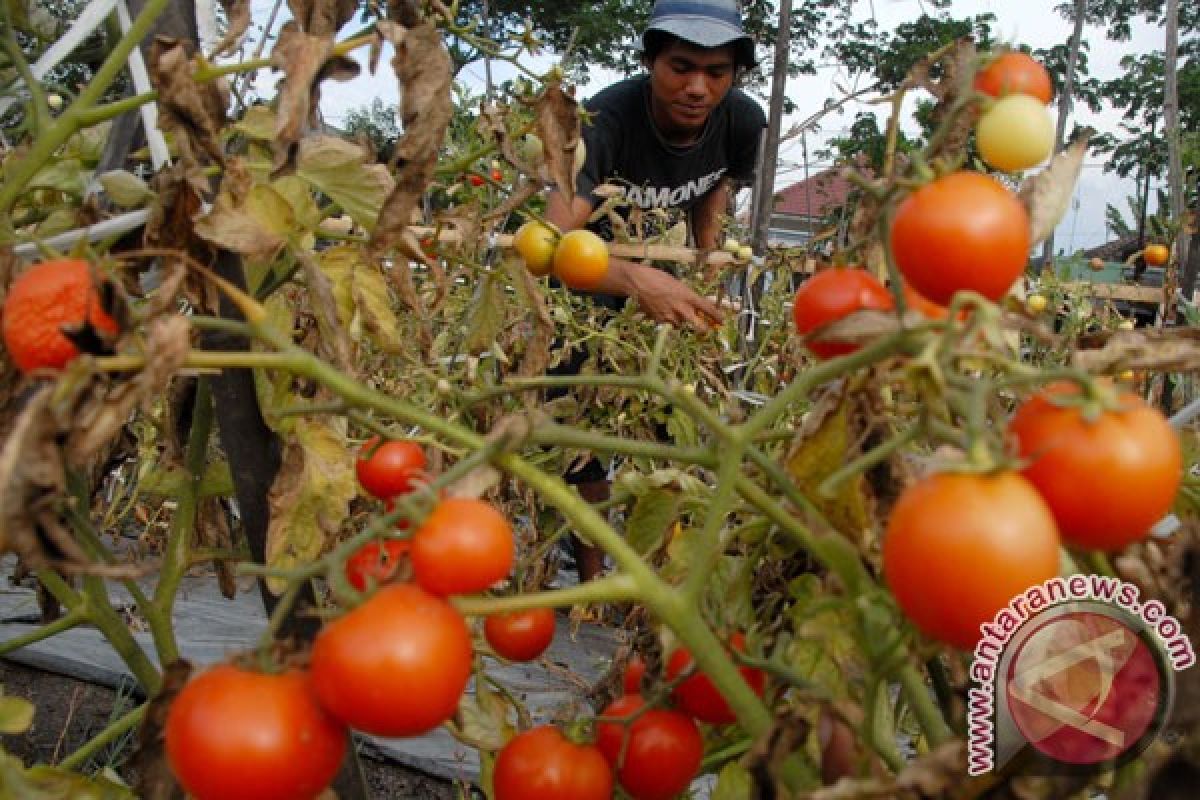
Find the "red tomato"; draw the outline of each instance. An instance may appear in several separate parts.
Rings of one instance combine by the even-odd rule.
[[[647,665],[643,657],[639,654],[634,654],[628,662],[623,678],[623,689],[626,694],[639,694],[641,691],[641,685],[647,669]]]
[[[405,540],[386,540],[382,542],[374,541],[364,544],[345,562],[345,574],[350,584],[360,591],[365,591],[369,585],[379,586],[388,583],[397,575],[401,560],[409,551],[410,543]]]
[[[958,290],[972,290],[995,302],[1005,295],[1025,268],[1030,247],[1030,227],[1027,211],[1015,195],[992,177],[972,172],[957,172],[938,179],[916,190],[899,205],[892,222],[891,245],[898,269],[915,290],[934,303],[947,306]]]
[[[553,640],[556,626],[554,610],[549,608],[539,608],[507,613],[493,614],[486,618],[484,627],[486,639],[496,653],[509,660],[521,662],[533,660],[542,654]]]
[[[676,705],[683,711],[702,721],[714,724],[728,724],[737,721],[734,712],[709,678],[701,672],[697,671],[674,687],[673,695]],[[666,680],[671,683],[692,666],[693,658],[688,650],[681,648],[674,651],[669,658],[666,667]],[[757,695],[762,696],[765,688],[766,676],[761,670],[749,667],[738,667],[744,680]],[[737,632],[729,641],[735,651],[743,652],[745,648],[744,636]]]
[[[380,444],[379,436],[374,436],[363,445],[355,465],[357,478],[365,490],[377,498],[386,499],[411,492],[415,487],[415,482],[423,477],[426,466],[424,451],[418,443],[407,440],[390,440]]]
[[[445,601],[411,584],[396,584],[382,588],[357,608],[327,624],[314,640],[311,655],[311,671],[320,703],[331,713],[353,727],[374,735],[397,737],[418,735],[433,729],[454,714],[472,671],[472,640],[462,615]]]
[[[668,800],[682,793],[698,775],[703,757],[703,740],[694,720],[678,711],[652,709],[643,713],[631,724],[601,722],[596,725],[596,744],[610,765],[616,769],[618,782],[634,800]],[[627,718],[646,705],[641,695],[631,694],[617,699],[602,712],[601,717]]]
[[[1119,394],[1120,409],[1102,411],[1095,419],[1086,419],[1082,406],[1055,406],[1052,399],[1079,395],[1077,384],[1060,382],[1029,399],[1018,410],[1008,426],[1022,458],[1032,459],[1022,472],[1042,495],[1053,513],[1064,540],[1082,547],[1114,552],[1146,537],[1151,527],[1170,510],[1182,479],[1183,461],[1180,440],[1163,415],[1130,391]]]
[[[472,186],[477,187],[483,186],[485,182],[483,176],[473,173],[469,175],[469,181]]]
[[[1022,52],[1007,52],[997,57],[977,73],[974,84],[977,90],[994,97],[1000,97],[1011,94],[1025,94],[1033,96],[1047,104],[1051,102],[1054,93],[1051,79],[1045,67],[1027,54]]]
[[[492,180],[498,183],[502,181],[504,176],[502,171],[498,169],[493,169],[491,172],[491,176]]]
[[[1006,471],[988,475],[964,473],[936,473],[910,486],[901,495],[891,512],[883,545],[883,563],[886,582],[904,613],[928,636],[966,650],[972,649],[980,637],[980,627],[1020,593],[1059,574],[1059,539],[1052,513],[1034,487],[1016,472]]]
[[[558,729],[552,726],[541,726],[512,738],[499,753],[494,767],[493,780],[496,800],[610,800],[613,792],[613,774],[603,755],[595,747],[576,744],[566,739]]]
[[[411,556],[416,581],[428,591],[443,595],[482,592],[508,575],[515,557],[515,546],[511,526],[502,514],[489,504],[481,500],[462,498],[448,498],[440,502],[413,536]]]
[[[940,320],[948,317],[949,311],[947,307],[934,303],[913,289],[906,281],[903,285],[904,296],[907,307],[919,313],[930,320]]]
[[[832,268],[821,271],[802,283],[796,294],[793,305],[793,319],[800,334],[807,334],[822,326],[864,309],[887,310],[893,308],[893,300],[888,290],[870,273],[861,269]],[[805,345],[819,358],[829,358],[850,353],[858,349],[858,345],[841,342],[808,340]]]
[[[316,797],[331,783],[341,764],[347,741],[346,729],[317,703],[308,674],[299,671],[271,674],[253,672],[223,663],[193,677],[169,706],[165,727],[165,748],[169,766],[183,787],[194,800],[293,800]]]

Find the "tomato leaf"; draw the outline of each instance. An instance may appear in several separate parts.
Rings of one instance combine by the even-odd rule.
[[[123,208],[140,208],[155,195],[147,184],[140,178],[125,170],[113,170],[100,175],[97,179],[105,193],[116,206]]]
[[[104,775],[89,778],[61,768],[45,766],[24,768],[20,760],[0,751],[0,797],[27,800],[134,800],[135,796],[128,788]]]
[[[296,419],[292,437],[285,441],[281,468],[269,493],[270,519],[267,535],[267,563],[272,567],[289,569],[309,563],[321,554],[328,540],[335,536],[348,513],[349,503],[357,494],[353,452],[347,445],[344,435],[325,420]],[[287,588],[287,580],[272,578],[268,580],[269,589],[278,594]]]
[[[563,91],[559,83],[548,83],[536,104],[536,130],[543,143],[543,148],[547,169],[559,192],[563,194],[569,203],[575,195],[576,156],[581,144],[581,127],[577,102]]]
[[[220,82],[213,81],[201,84],[196,81],[197,65],[188,52],[188,44],[181,40],[159,37],[154,40],[149,59],[149,69],[151,81],[158,92],[157,104],[159,112],[158,126],[165,133],[173,133],[183,162],[188,165],[195,165],[201,152],[217,164],[225,164],[225,155],[221,137],[221,130],[225,123],[228,100]]]
[[[486,273],[477,285],[466,324],[467,328],[463,350],[469,354],[478,354],[489,351],[499,335],[505,320],[506,297],[504,293],[500,273],[494,270]]]
[[[350,244],[327,249],[320,256],[321,267],[332,283],[340,322],[355,340],[361,340],[364,333],[369,336],[378,348],[388,353],[401,353],[407,348],[400,331],[399,322],[394,312],[387,282],[378,268],[366,262],[360,249]]]
[[[626,520],[625,529],[625,539],[640,555],[646,555],[657,550],[662,544],[671,525],[677,518],[681,501],[680,492],[667,489],[650,489],[639,497]]]
[[[864,476],[860,474],[842,482],[832,497],[823,496],[817,489],[825,480],[857,454],[857,436],[851,429],[846,400],[828,394],[820,406],[812,410],[785,461],[785,469],[798,486],[806,490],[806,495],[833,528],[858,541],[871,526],[868,508],[864,495],[866,484]]]
[[[451,732],[468,743],[486,750],[499,750],[516,733],[513,721],[516,716],[513,706],[506,696],[492,687],[487,680],[476,679],[472,692],[465,694],[461,700],[456,718],[450,725]]]
[[[249,0],[220,0],[220,5],[225,13],[226,21],[226,30],[224,35],[214,46],[209,59],[214,59],[221,55],[233,55],[240,44],[243,36],[249,27],[251,20],[251,5]]]
[[[386,199],[392,191],[395,185],[384,164],[366,164],[366,152],[358,145],[330,136],[313,136],[305,139],[300,145],[297,157],[296,177],[302,178],[341,207],[355,222],[368,230],[372,230]]]
[[[726,764],[718,774],[717,781],[710,796],[711,800],[753,800],[757,795],[753,778],[747,770],[735,761]]]

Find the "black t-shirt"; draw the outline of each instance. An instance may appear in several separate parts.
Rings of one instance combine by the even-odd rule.
[[[751,97],[739,89],[732,89],[713,111],[699,140],[682,148],[666,142],[656,128],[651,117],[649,75],[642,75],[608,86],[583,104],[592,117],[581,132],[587,148],[585,163],[577,178],[577,192],[597,206],[601,200],[593,192],[603,182],[625,186],[628,201],[644,209],[658,208],[688,210],[724,177],[743,184],[753,179],[761,133],[767,122],[763,110]]]

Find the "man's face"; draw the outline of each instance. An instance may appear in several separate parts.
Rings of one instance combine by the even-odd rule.
[[[652,108],[655,120],[664,134],[695,134],[702,130],[710,114],[732,87],[735,73],[735,54],[733,45],[710,49],[703,48],[681,41],[672,41],[661,50],[649,66],[652,97]]]

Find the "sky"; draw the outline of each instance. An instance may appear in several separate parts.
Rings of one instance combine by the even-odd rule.
[[[1126,211],[1126,197],[1135,194],[1134,183],[1104,171],[1105,157],[1094,153],[1088,156],[1071,207],[1056,233],[1056,250],[1070,252],[1104,243],[1109,237],[1105,222],[1105,205],[1111,202]],[[949,11],[958,17],[990,12],[995,15],[994,34],[999,40],[1039,48],[1066,42],[1071,33],[1069,23],[1051,10],[1058,0],[954,0]],[[809,154],[808,171],[812,173],[830,165],[820,162],[815,155],[830,137],[845,133],[858,111],[876,111],[876,107],[860,102],[850,102],[842,113],[824,117],[818,129],[783,144],[775,185],[777,192],[805,177],[804,144]],[[399,94],[389,63],[391,53],[385,51],[375,76],[366,71],[351,83],[325,82],[320,110],[328,123],[340,124],[349,110],[369,105],[376,96],[388,104],[395,104]],[[814,76],[802,76],[788,80],[787,93],[797,110],[783,119],[783,131],[820,110],[829,98],[840,99],[843,89],[855,89],[847,74],[834,63],[823,64]],[[1100,28],[1085,28],[1085,39],[1090,42],[1089,65],[1092,77],[1113,78],[1120,73],[1119,61],[1123,55],[1163,49],[1164,30],[1141,23],[1135,25],[1131,42],[1110,43]],[[925,8],[920,0],[858,0],[855,16],[864,20],[874,16],[882,30],[918,17]],[[1101,131],[1118,132],[1118,113],[1095,114],[1082,106],[1076,108],[1066,130],[1071,131],[1075,122],[1091,125]],[[579,86],[578,97],[585,98],[622,76],[603,70],[594,70],[587,83]],[[485,86],[485,66],[479,62],[467,66],[458,77],[478,92]],[[255,22],[265,24],[274,0],[253,0]],[[531,63],[544,70],[554,62],[552,54]],[[498,81],[512,74],[497,66],[492,75]],[[759,59],[768,63],[772,54],[760,43]],[[270,80],[259,85],[269,95]],[[739,202],[747,202],[749,192],[743,192]]]

